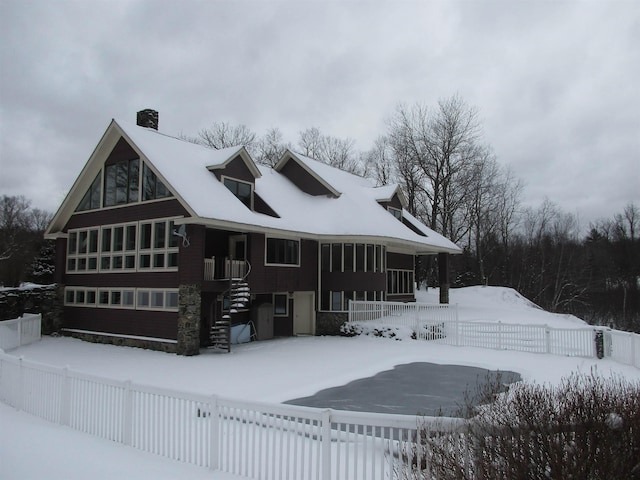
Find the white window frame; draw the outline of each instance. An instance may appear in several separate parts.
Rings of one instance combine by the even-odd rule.
[[[64,305],[75,307],[91,307],[105,309],[121,309],[134,310],[157,311],[166,311],[177,312],[179,309],[179,289],[146,288],[124,287],[87,287],[74,286],[70,287],[65,287],[64,296]],[[162,306],[155,306],[151,305],[151,299],[154,294],[162,294]],[[146,292],[149,296],[150,301],[148,305],[141,305],[139,301],[139,295]],[[132,298],[132,303],[124,305],[125,294],[131,294]],[[95,302],[91,303],[87,302],[87,297],[89,293],[93,293]],[[100,296],[102,292],[106,295],[107,303],[100,303]],[[84,293],[84,302],[78,302],[78,292]],[[119,295],[120,303],[113,303],[114,295]],[[175,305],[169,305],[171,297],[175,299]],[[69,299],[69,293],[73,293],[73,299]]]
[[[400,221],[402,221],[403,217],[402,213],[402,209],[395,208],[395,207],[388,206],[387,209],[394,217]]]

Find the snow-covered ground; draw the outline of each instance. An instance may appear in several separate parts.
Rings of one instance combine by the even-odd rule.
[[[419,340],[398,340],[367,337],[307,337],[278,339],[234,346],[230,354],[217,354],[205,351],[198,357],[184,357],[139,349],[86,343],[75,339],[45,337],[42,341],[15,350],[10,353],[31,360],[116,379],[198,393],[215,394],[232,398],[276,402],[312,395],[322,389],[336,386],[389,369],[396,365],[412,362],[467,365],[520,372],[525,381],[554,384],[573,372],[596,372],[607,376],[613,374],[640,380],[640,370],[605,360],[447,346]],[[0,404],[0,479],[60,478],[71,479],[124,477],[153,480],[178,477],[227,479],[231,477],[171,461],[98,439],[29,416]],[[460,320],[497,321],[508,323],[532,323],[564,328],[586,326],[576,317],[546,313],[512,290],[498,287],[472,287],[451,291],[451,302],[459,305]],[[439,292],[435,290],[418,293],[418,301],[435,301]]]

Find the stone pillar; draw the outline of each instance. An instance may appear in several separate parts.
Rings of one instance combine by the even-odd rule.
[[[181,355],[190,356],[199,354],[200,340],[201,306],[201,286],[198,284],[179,285],[179,309],[176,354]]]
[[[440,291],[439,298],[440,304],[449,304],[449,290],[450,286],[449,271],[449,253],[438,253],[438,263],[439,283]]]

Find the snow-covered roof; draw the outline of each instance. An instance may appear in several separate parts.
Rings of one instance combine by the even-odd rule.
[[[255,164],[244,146],[217,150],[165,135],[155,130],[115,119],[105,134],[111,129],[125,138],[170,189],[191,215],[185,222],[258,231],[287,233],[296,236],[313,238],[336,237],[357,237],[380,238],[390,245],[405,246],[418,253],[461,252],[460,248],[443,236],[429,229],[412,217],[412,221],[424,235],[419,235],[384,209],[377,201],[390,199],[397,190],[397,186],[377,188],[368,180],[292,152],[287,152],[281,161],[294,161],[340,195],[336,196],[314,196],[302,191],[284,174],[275,169]],[[255,178],[255,192],[277,213],[277,217],[250,210],[207,169],[222,168],[240,155]],[[410,215],[404,210],[403,215]]]

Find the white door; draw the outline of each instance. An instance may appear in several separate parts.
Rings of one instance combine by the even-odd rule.
[[[293,309],[294,309],[293,330],[294,335],[315,335],[315,319],[314,296],[314,292],[294,292],[293,298],[294,302]]]

